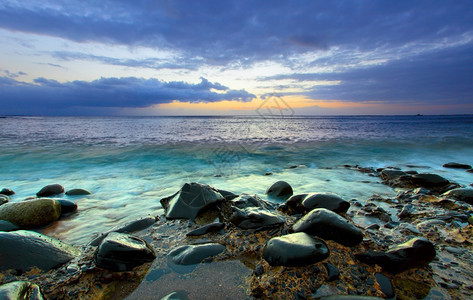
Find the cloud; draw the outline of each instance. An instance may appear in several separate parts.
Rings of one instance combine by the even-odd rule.
[[[180,81],[166,82],[153,79],[145,79],[132,77],[126,78],[103,78],[89,82],[85,81],[75,81],[63,83],[53,80],[42,78],[35,79],[33,84],[21,82],[7,77],[0,77],[0,85],[2,92],[0,96],[0,115],[13,114],[34,114],[41,110],[45,114],[57,114],[61,111],[70,110],[75,110],[74,114],[81,115],[81,108],[142,108],[163,103],[169,103],[176,100],[195,103],[200,102],[214,102],[224,100],[250,101],[256,96],[243,90],[232,90],[218,83],[213,83],[202,77],[200,83],[194,84]]]

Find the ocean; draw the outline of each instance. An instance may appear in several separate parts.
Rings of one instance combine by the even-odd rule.
[[[356,199],[362,202],[373,195],[394,196],[397,192],[382,183],[380,179],[345,167],[345,165],[379,168],[387,166],[438,174],[467,187],[473,181],[473,174],[460,170],[442,168],[446,162],[473,163],[473,115],[444,116],[268,116],[257,115],[253,116],[193,117],[10,117],[0,118],[0,187],[12,188],[16,193],[10,201],[22,201],[25,197],[33,196],[45,185],[59,183],[67,189],[80,188],[90,190],[90,196],[59,197],[76,201],[79,211],[39,231],[76,245],[86,244],[95,234],[103,232],[115,226],[150,214],[158,215],[161,208],[159,200],[174,193],[186,182],[200,182],[237,193],[257,194],[266,200],[265,191],[275,181],[284,180],[291,184],[295,193],[334,192],[347,200]]]

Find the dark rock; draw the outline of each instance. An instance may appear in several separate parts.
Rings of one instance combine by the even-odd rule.
[[[161,300],[187,300],[189,299],[188,296],[189,293],[186,291],[175,291],[171,293],[160,299]]]
[[[380,227],[380,225],[379,225],[375,223],[376,224],[372,224],[366,227],[367,230],[378,230]]]
[[[386,271],[392,273],[399,273],[408,269],[425,266],[433,260],[436,254],[434,245],[431,242],[424,238],[414,238],[405,243],[398,245],[391,249],[385,252],[368,252],[356,255],[356,258],[362,262],[372,265],[372,264],[376,264],[382,267]]]
[[[263,258],[272,266],[281,266],[298,267],[313,264],[328,258],[329,254],[329,250],[326,244],[321,240],[311,236],[303,232],[295,233],[273,238],[267,242],[263,250]]]
[[[450,190],[443,194],[443,196],[449,197],[462,201],[472,204],[473,204],[473,189],[469,188],[458,188]]]
[[[59,199],[55,201],[57,201],[60,203],[61,207],[61,216],[64,216],[72,213],[76,211],[77,209],[77,204],[71,201],[62,199]]]
[[[452,162],[451,162],[444,164],[443,167],[446,168],[463,169],[472,169],[472,167],[471,165],[458,163]]]
[[[14,281],[0,286],[0,299],[11,300],[40,300],[44,299],[41,293],[39,286],[26,281]]]
[[[70,189],[72,190],[68,190],[65,194],[69,196],[74,196],[84,195],[88,195],[92,194],[88,191],[84,189]]]
[[[258,264],[255,268],[253,274],[256,276],[262,276],[260,275],[264,274],[264,269],[262,265]]]
[[[253,229],[263,227],[270,227],[279,225],[285,223],[285,218],[281,215],[259,207],[251,207],[240,209],[234,206],[233,213],[228,221],[232,222],[235,225],[243,229]]]
[[[354,246],[362,242],[363,238],[363,235],[360,229],[355,226],[339,215],[327,209],[320,208],[318,209],[314,209],[299,220],[294,224],[293,229],[296,232],[305,232],[309,234],[317,236],[324,239],[332,240],[340,244],[347,246]]]
[[[0,194],[8,196],[11,196],[15,194],[16,193],[12,190],[7,188],[3,188],[0,192]]]
[[[55,239],[36,232],[23,230],[19,230],[12,232],[0,232],[0,270],[15,269],[26,271],[34,267],[47,271],[68,262],[81,252],[72,246]]]
[[[19,228],[19,227],[15,225],[8,221],[4,220],[0,220],[0,231],[11,231],[18,230]]]
[[[471,225],[473,225],[473,216],[470,216],[468,219],[468,223]]]
[[[381,173],[381,178],[386,181],[390,181],[395,180],[402,176],[406,175],[406,173],[402,171],[389,169],[383,169]]]
[[[186,234],[186,236],[198,236],[206,234],[206,233],[219,231],[225,228],[225,224],[220,222],[216,222],[214,223],[208,224],[206,225],[191,231]]]
[[[229,191],[218,189],[216,190],[227,200],[231,200],[238,197],[239,196]]]
[[[394,299],[395,297],[395,292],[392,284],[390,280],[384,274],[380,273],[376,273],[375,276],[376,281],[380,287],[382,293],[389,299]]]
[[[325,266],[328,276],[328,277],[327,281],[330,282],[338,279],[340,275],[338,268],[333,265],[329,263],[324,263],[324,268]]]
[[[107,235],[112,232],[125,233],[131,233],[143,230],[149,227],[155,223],[156,221],[156,217],[151,216],[147,216],[147,217],[142,218],[125,224],[112,229],[110,231],[106,232],[95,238],[90,242],[89,243],[90,246],[98,246]]]
[[[38,192],[36,194],[37,197],[47,197],[56,195],[60,194],[64,192],[64,187],[59,184],[51,184],[53,185],[48,185],[44,187]]]
[[[174,195],[167,198],[161,199],[161,203],[166,212],[166,218],[171,219],[187,219],[194,220],[203,209],[210,205],[218,202],[224,200],[224,197],[215,189],[207,185],[195,183],[187,183]]]
[[[8,196],[1,194],[0,195],[0,206],[4,204],[9,202],[10,198]]]
[[[243,194],[238,197],[232,200],[231,202],[232,206],[234,206],[241,209],[244,208],[257,207],[269,210],[274,209],[273,204],[269,202],[262,199],[256,195],[253,195]]]
[[[404,206],[401,211],[398,215],[399,219],[409,218],[414,210],[414,208],[412,204],[408,204]]]
[[[411,177],[410,181],[411,181],[413,185],[420,187],[431,188],[441,188],[446,186],[450,184],[450,182],[446,179],[440,176],[435,174],[422,173],[420,174],[416,174],[412,176]]]
[[[383,298],[381,298],[373,296],[352,295],[351,295],[332,295],[328,296],[325,296],[317,298],[317,299],[324,300],[383,300]]]
[[[46,199],[37,199],[29,201],[11,203],[7,203],[1,206],[0,207],[0,219],[8,221],[21,228],[28,228],[46,225],[58,219],[61,214],[61,205],[57,200],[51,199]]]
[[[174,264],[185,265],[192,265],[197,264],[201,262],[205,259],[209,257],[215,256],[225,251],[226,247],[220,244],[214,243],[207,243],[209,244],[190,245],[186,245],[178,247],[172,250],[168,255],[171,259]]]
[[[269,176],[273,174],[272,172],[267,172],[263,175],[265,176]]]
[[[348,209],[350,207],[350,203],[344,200],[337,195],[328,193],[317,193],[315,194],[310,194],[302,201],[302,205],[308,210],[312,210],[316,208],[324,208],[328,209],[337,213],[345,213]]]
[[[95,256],[96,265],[102,268],[115,271],[129,271],[135,267],[147,262],[153,261],[156,257],[154,250],[142,239],[128,234],[114,232],[110,232],[98,247]]]
[[[283,181],[278,181],[271,185],[266,192],[267,195],[271,197],[288,199],[293,193],[293,190],[291,186],[287,182]]]

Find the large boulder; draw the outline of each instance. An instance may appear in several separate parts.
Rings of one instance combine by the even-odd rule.
[[[26,281],[14,281],[0,286],[0,299],[11,300],[21,300],[25,299],[32,300],[40,300],[44,299],[41,293],[39,286]]]
[[[224,200],[224,197],[215,189],[207,185],[196,183],[186,183],[177,193],[167,198],[161,199],[161,203],[166,212],[166,218],[171,219],[187,219],[194,220],[202,210],[210,205]]]
[[[266,194],[271,197],[278,198],[282,198],[286,199],[290,197],[293,193],[293,190],[289,183],[288,183],[284,181],[277,181],[267,189]]]
[[[57,220],[61,214],[61,204],[56,200],[43,198],[28,201],[9,203],[0,206],[0,220],[5,220],[10,222],[23,229],[34,227],[43,226]]]
[[[241,209],[251,207],[257,207],[269,210],[274,209],[274,208],[273,204],[269,202],[262,199],[256,195],[243,194],[231,200],[231,205],[233,206]]]
[[[61,194],[64,192],[64,187],[59,184],[52,184],[44,187],[38,192],[36,194],[37,197],[47,197],[56,195]]]
[[[272,266],[278,266],[299,267],[317,263],[327,258],[330,252],[325,242],[300,231],[299,233],[295,233],[273,238],[267,242],[263,250],[263,258]]]
[[[46,236],[36,232],[23,230],[9,232],[0,232],[0,270],[14,269],[18,269],[22,271],[27,271],[32,268],[36,267],[42,270],[46,271],[59,266],[69,261],[81,252],[72,246],[51,237]]]
[[[350,203],[344,200],[337,195],[329,193],[317,193],[313,194],[308,194],[303,200],[301,204],[309,211],[317,208],[325,208],[337,213],[345,213],[348,209],[350,207]]]
[[[362,262],[371,265],[376,264],[382,267],[384,271],[392,273],[399,273],[412,268],[423,267],[427,265],[435,258],[436,254],[435,247],[431,242],[424,238],[416,237],[402,244],[400,244],[385,252],[368,252],[356,255],[356,258]]]
[[[153,261],[156,257],[154,250],[142,239],[128,234],[113,232],[108,234],[106,238],[102,242],[97,249],[95,255],[95,262],[98,267],[114,271],[129,271],[135,267],[147,262]]]
[[[446,179],[438,175],[434,174],[424,173],[419,173],[421,174],[416,174],[411,176],[410,180],[413,185],[418,187],[433,188],[442,188],[450,184],[450,182]]]
[[[354,246],[362,242],[363,238],[363,235],[360,229],[355,226],[339,215],[325,208],[319,208],[311,211],[296,222],[293,226],[294,232],[304,232],[325,239],[334,241],[345,246]]]
[[[281,215],[275,212],[272,212],[266,209],[258,207],[249,207],[241,209],[233,206],[233,213],[230,218],[229,221],[235,225],[243,229],[253,229],[265,227],[270,227],[277,226],[285,222],[285,218]]]
[[[450,162],[443,165],[444,168],[463,169],[472,169],[472,166],[467,164],[458,163],[454,162]]]
[[[137,220],[129,222],[123,225],[121,225],[111,229],[110,231],[103,233],[89,242],[90,247],[91,246],[98,246],[105,238],[108,234],[112,232],[125,233],[131,233],[146,229],[152,225],[156,222],[156,217],[151,216],[147,216]]]
[[[453,198],[455,199],[466,202],[472,204],[473,204],[473,189],[471,188],[458,188],[450,190],[442,195],[445,197]]]

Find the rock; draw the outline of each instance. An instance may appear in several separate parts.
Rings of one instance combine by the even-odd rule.
[[[317,299],[324,300],[383,300],[383,298],[381,298],[373,296],[352,295],[351,295],[332,295],[328,296],[325,296],[317,298]]]
[[[355,226],[339,215],[325,208],[319,208],[311,211],[296,222],[293,226],[293,230],[296,232],[304,232],[325,239],[332,240],[340,244],[347,246],[354,246],[362,242],[363,238],[363,235],[360,229]]]
[[[256,195],[253,195],[243,194],[238,197],[232,200],[231,201],[232,206],[242,209],[242,208],[257,207],[269,210],[274,209],[273,204],[269,202],[262,199]]]
[[[41,198],[29,201],[9,203],[0,206],[0,220],[5,220],[10,222],[21,228],[27,228],[43,226],[57,220],[61,214],[61,205],[57,200]]]
[[[293,190],[291,186],[287,182],[283,181],[278,181],[271,185],[266,192],[266,193],[269,197],[282,198],[286,199],[288,198],[293,194]]]
[[[414,210],[414,208],[412,204],[406,204],[402,209],[400,213],[398,215],[399,219],[407,218],[411,216]]]
[[[384,274],[380,273],[376,273],[375,276],[376,281],[380,287],[382,293],[389,299],[394,299],[395,297],[395,292],[392,284],[390,280]]]
[[[39,286],[26,281],[14,281],[0,286],[0,299],[11,300],[21,300],[25,299],[32,300],[40,300],[44,299],[41,293]]]
[[[51,184],[53,185],[48,185],[44,187],[38,192],[36,194],[37,197],[47,197],[56,195],[60,194],[64,192],[64,187],[59,184]]]
[[[0,195],[0,206],[4,204],[9,202],[9,200],[10,200],[8,196],[1,194]]]
[[[232,192],[220,189],[217,189],[218,192],[227,200],[231,200],[238,197],[238,195],[233,193]]]
[[[472,169],[472,166],[467,164],[463,164],[454,162],[450,162],[445,164],[442,166],[445,168],[464,169]]]
[[[71,201],[62,199],[59,199],[55,201],[57,201],[60,203],[61,207],[61,216],[64,216],[72,213],[76,211],[77,209],[77,204]]]
[[[263,250],[263,258],[272,266],[277,266],[300,267],[316,263],[329,257],[329,250],[325,242],[309,235],[303,232],[299,232],[278,237],[272,238],[267,242]]]
[[[468,219],[468,223],[471,225],[473,225],[473,216],[470,216]]]
[[[15,225],[8,221],[2,220],[0,220],[0,231],[11,231],[18,230],[19,228],[19,227]]]
[[[420,173],[421,174],[416,174],[412,176],[411,176],[410,180],[412,184],[418,187],[433,188],[441,188],[446,186],[450,184],[450,182],[446,179],[436,174]]]
[[[254,229],[262,227],[270,227],[279,225],[284,223],[285,219],[283,216],[265,209],[257,207],[251,207],[240,209],[234,206],[233,213],[228,221],[232,222],[235,225],[243,229]]]
[[[331,282],[338,279],[340,275],[338,268],[333,265],[329,263],[324,263],[324,268],[325,266],[328,276],[327,282]]]
[[[189,299],[188,296],[189,293],[185,291],[174,291],[159,300],[185,300]]]
[[[98,247],[95,254],[95,261],[96,265],[102,268],[115,271],[129,271],[135,267],[147,262],[153,261],[156,257],[154,250],[143,239],[124,233],[110,232]]]
[[[209,224],[196,229],[191,231],[186,234],[186,236],[198,236],[206,234],[206,233],[219,231],[225,228],[225,224],[220,222],[215,222],[210,224]]]
[[[125,233],[131,233],[135,232],[140,231],[147,228],[152,225],[156,222],[156,217],[151,216],[147,216],[147,217],[142,218],[125,224],[114,228],[107,232],[102,234],[91,241],[89,243],[90,246],[98,246],[104,239],[108,234],[112,232]]]
[[[473,204],[473,189],[471,188],[458,188],[450,190],[443,194],[443,196],[448,197],[449,197],[462,201],[472,204]]]
[[[186,245],[178,247],[172,250],[168,255],[171,259],[173,263],[181,265],[192,265],[197,264],[201,262],[205,259],[219,254],[225,251],[226,247],[220,244],[214,243],[207,243],[209,244],[190,245]]]
[[[69,196],[88,195],[92,194],[88,191],[84,189],[70,189],[72,190],[68,190],[65,194]]]
[[[18,269],[22,271],[27,271],[32,268],[36,267],[44,271],[57,267],[69,261],[81,253],[74,247],[54,238],[46,236],[36,232],[23,230],[19,230],[12,232],[0,232],[0,270],[14,269]]]
[[[381,173],[381,178],[386,181],[390,181],[395,180],[402,176],[408,174],[402,171],[389,169],[383,169]]]
[[[380,225],[375,223],[373,224],[372,224],[366,227],[367,230],[378,230],[380,227]]]
[[[318,193],[314,194],[310,194],[306,196],[302,202],[302,204],[308,211],[312,210],[316,208],[324,208],[328,209],[337,213],[345,213],[348,209],[350,207],[350,203],[344,200],[337,195],[329,193]]]
[[[8,196],[11,196],[15,194],[16,193],[12,190],[7,188],[3,188],[0,192],[0,194]]]
[[[417,237],[410,240],[403,244],[398,245],[385,252],[368,252],[360,254],[356,254],[355,257],[362,262],[371,265],[376,264],[382,267],[384,271],[392,273],[399,273],[411,268],[424,267],[434,259],[436,254],[434,245],[426,239]]]
[[[167,198],[161,199],[161,203],[166,211],[166,218],[171,219],[187,219],[194,220],[202,210],[210,205],[218,202],[224,200],[224,197],[215,189],[207,185],[195,183],[186,183],[179,192],[172,196]]]

